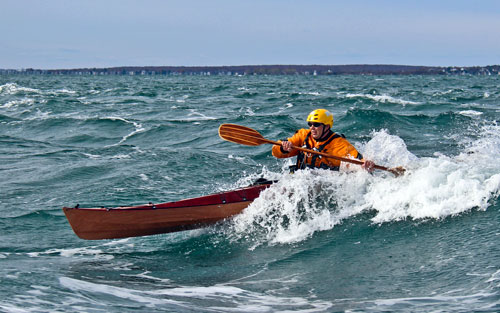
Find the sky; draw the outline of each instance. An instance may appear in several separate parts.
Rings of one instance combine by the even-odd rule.
[[[480,66],[500,64],[500,0],[424,0],[414,1],[392,0],[301,0],[45,0],[0,0],[0,69],[40,69],[95,68],[126,66],[196,66],[294,64],[300,65],[385,64],[438,66]]]

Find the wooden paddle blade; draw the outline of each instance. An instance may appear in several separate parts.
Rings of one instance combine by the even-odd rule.
[[[260,133],[253,129],[247,127],[234,124],[222,124],[219,128],[219,136],[223,139],[232,142],[244,145],[251,146],[257,146],[268,142]]]

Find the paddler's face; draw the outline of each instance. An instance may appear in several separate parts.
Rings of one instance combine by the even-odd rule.
[[[319,139],[322,135],[324,131],[325,125],[321,123],[313,123],[309,122],[308,124],[311,131],[311,134],[314,139]]]

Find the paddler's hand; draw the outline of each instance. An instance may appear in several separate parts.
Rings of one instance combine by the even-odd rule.
[[[375,163],[373,161],[369,160],[365,160],[363,164],[361,165],[363,169],[367,170],[370,174],[371,173],[374,171],[374,167]]]
[[[291,142],[289,141],[282,141],[281,143],[281,147],[283,151],[288,152],[290,152],[292,150],[292,146],[293,146]]]

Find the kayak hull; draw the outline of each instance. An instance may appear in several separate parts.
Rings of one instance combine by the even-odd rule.
[[[75,234],[80,238],[90,240],[122,238],[166,233],[198,228],[218,222],[242,212],[254,199],[258,197],[261,191],[267,188],[270,184],[262,184],[201,197],[166,203],[124,207],[104,208],[76,208],[64,207],[63,210]]]

